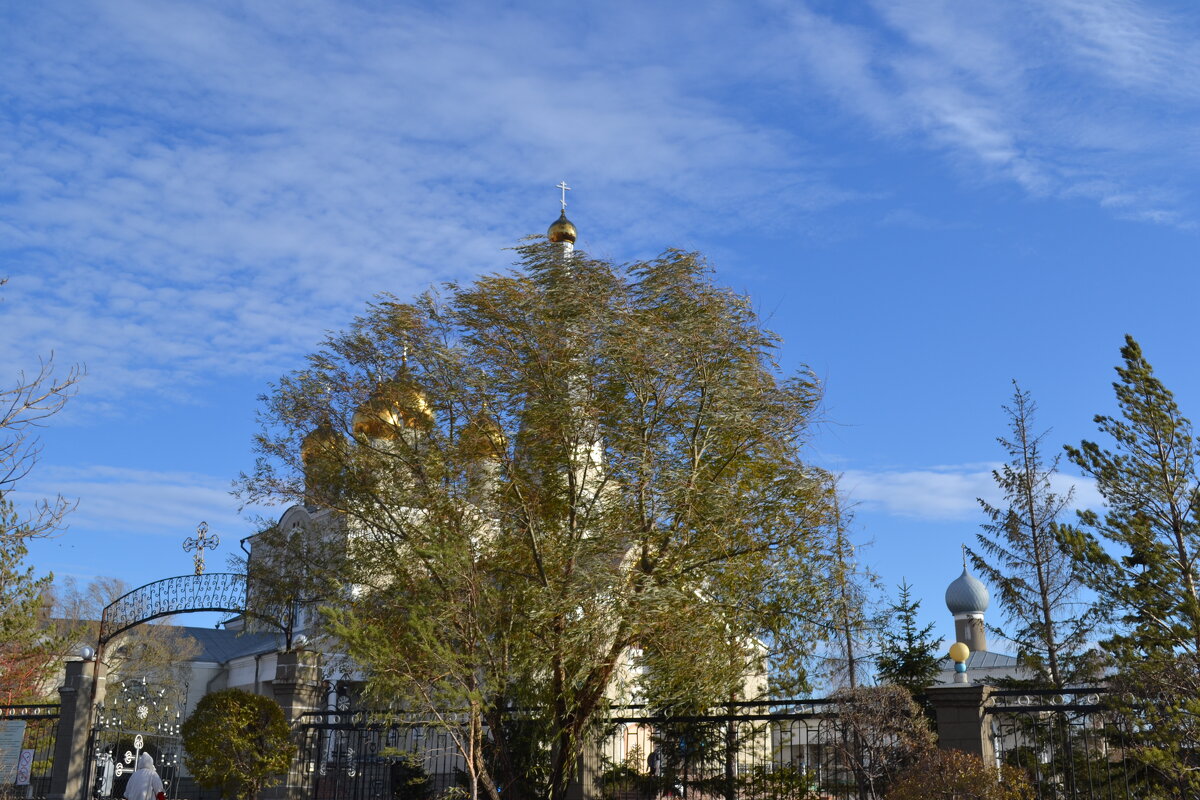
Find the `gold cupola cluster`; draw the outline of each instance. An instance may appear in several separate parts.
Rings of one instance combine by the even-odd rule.
[[[370,439],[393,440],[398,438],[407,430],[428,431],[434,424],[433,411],[425,394],[411,377],[406,370],[402,370],[397,376],[389,380],[379,382],[370,396],[356,411],[352,419],[352,430],[355,435]]]

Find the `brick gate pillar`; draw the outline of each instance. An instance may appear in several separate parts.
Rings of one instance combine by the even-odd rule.
[[[304,743],[301,739],[302,733],[297,726],[304,713],[319,710],[323,697],[318,653],[309,651],[289,651],[278,653],[275,677],[271,684],[274,698],[282,708],[286,719],[293,732],[293,741],[299,748],[284,783],[266,789],[262,794],[263,800],[300,800],[311,793],[311,782],[314,776],[308,768]]]
[[[99,659],[90,661],[74,660],[66,662],[65,679],[59,690],[61,709],[58,729],[54,749],[54,759],[48,796],[49,800],[85,800],[92,778],[87,773],[90,762],[88,750],[95,706],[103,702],[105,697],[106,667]]]

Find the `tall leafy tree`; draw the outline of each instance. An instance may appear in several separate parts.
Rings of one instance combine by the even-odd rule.
[[[36,577],[33,568],[24,566],[28,540],[57,532],[71,504],[62,497],[35,503],[31,509],[17,509],[9,495],[15,485],[35,467],[41,448],[35,431],[66,404],[83,372],[77,368],[70,369],[64,377],[54,375],[53,358],[41,361],[35,372],[19,372],[13,384],[0,387],[0,700],[10,702],[35,698],[44,693],[63,640],[45,625],[48,607],[45,601],[52,576]]]
[[[334,509],[346,520],[349,542],[341,583],[352,586],[352,602],[328,609],[329,627],[368,671],[373,696],[437,712],[464,712],[469,723],[446,725],[462,752],[473,795],[563,798],[573,765],[619,674],[648,669],[647,700],[656,705],[724,703],[769,665],[801,681],[831,589],[819,577],[828,565],[829,478],[800,458],[819,393],[810,374],[784,375],[774,360],[777,338],[760,325],[747,299],[713,285],[711,271],[698,256],[671,250],[653,261],[619,267],[541,243],[520,246],[516,269],[404,303],[384,297],[347,331],[331,337],[304,370],[286,377],[265,402],[258,468],[244,481],[247,498],[306,502]],[[514,707],[524,708],[529,725],[514,724]]]
[[[939,652],[940,642],[933,634],[934,624],[920,626],[918,619],[920,601],[912,598],[910,585],[904,581],[898,586],[898,600],[889,606],[882,628],[880,648],[876,658],[877,676],[881,682],[903,687],[913,694],[919,694],[932,685],[940,669],[941,656]]]
[[[1200,452],[1190,421],[1183,416],[1172,394],[1155,375],[1139,344],[1127,335],[1114,387],[1120,415],[1095,417],[1099,430],[1110,439],[1112,450],[1088,440],[1067,449],[1068,458],[1094,479],[1106,505],[1103,513],[1089,510],[1079,513],[1079,525],[1062,530],[1064,544],[1069,547],[1114,630],[1103,645],[1116,661],[1119,704],[1126,712],[1132,737],[1130,751],[1146,764],[1151,776],[1165,788],[1165,796],[1196,796],[1200,789],[1194,754],[1200,746],[1200,702],[1195,693],[1200,655],[1200,476],[1197,472]]]
[[[36,577],[34,567],[24,565],[27,549],[20,533],[22,522],[12,504],[0,495],[0,529],[9,532],[9,536],[0,537],[0,613],[0,705],[37,699],[46,694],[63,641],[46,624],[46,596],[52,576]]]
[[[1089,642],[1097,622],[1096,612],[1079,598],[1084,578],[1070,554],[1059,546],[1056,528],[1061,515],[1071,504],[1073,493],[1059,494],[1052,489],[1059,458],[1046,459],[1041,449],[1046,432],[1035,432],[1036,402],[1014,380],[1012,401],[1004,407],[1009,423],[1009,435],[997,438],[1008,458],[992,475],[1004,498],[1003,505],[993,505],[982,498],[978,501],[989,520],[977,538],[981,553],[970,552],[973,564],[998,591],[1008,625],[993,627],[996,633],[1016,644],[1020,662],[1033,677],[1023,682],[1056,688],[1096,677],[1099,668],[1098,655]]]

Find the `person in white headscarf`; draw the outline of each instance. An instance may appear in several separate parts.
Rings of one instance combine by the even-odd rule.
[[[162,781],[156,771],[153,759],[149,753],[142,752],[139,756],[136,769],[128,780],[125,791],[125,800],[155,800],[165,790]]]

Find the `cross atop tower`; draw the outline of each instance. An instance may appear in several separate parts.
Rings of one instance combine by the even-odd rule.
[[[183,544],[183,548],[185,552],[195,551],[194,562],[196,575],[202,575],[205,568],[204,549],[216,549],[220,542],[219,537],[215,534],[208,536],[208,524],[203,521],[197,526],[197,536],[187,538]]]
[[[566,197],[566,191],[572,189],[565,182],[565,179],[555,186],[560,189],[562,194],[561,202],[564,213],[567,205],[565,197]]]

